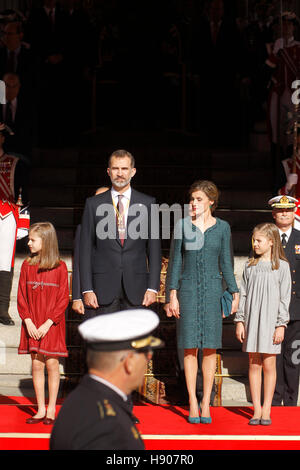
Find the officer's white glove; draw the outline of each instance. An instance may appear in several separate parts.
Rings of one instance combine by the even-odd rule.
[[[290,173],[288,177],[287,183],[286,186],[287,191],[289,191],[292,187],[292,186],[297,184],[298,180],[298,174],[296,173]]]
[[[273,53],[276,55],[278,52],[280,50],[284,48],[284,40],[283,38],[279,38],[275,41],[273,49]]]
[[[28,230],[26,229],[18,228],[17,233],[17,240],[19,240],[27,236],[28,234]]]

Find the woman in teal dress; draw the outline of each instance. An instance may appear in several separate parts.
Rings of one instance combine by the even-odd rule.
[[[173,316],[178,319],[177,330],[178,348],[184,348],[184,368],[190,406],[189,423],[211,423],[209,406],[216,365],[216,350],[222,346],[222,318],[221,299],[223,292],[222,279],[224,278],[228,290],[233,296],[232,309],[231,314],[237,310],[239,299],[238,289],[233,272],[231,252],[231,231],[228,223],[212,215],[218,203],[218,190],[214,183],[207,181],[196,181],[189,190],[189,215],[181,220],[175,225],[168,268],[166,287],[166,298],[169,303],[167,311],[168,316]],[[197,358],[198,348],[203,350],[202,372],[203,376],[203,396],[200,408],[201,414],[200,419],[196,393],[196,381],[198,366]]]

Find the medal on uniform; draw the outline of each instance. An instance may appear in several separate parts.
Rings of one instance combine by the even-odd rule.
[[[300,245],[295,245],[295,254],[300,254]]]

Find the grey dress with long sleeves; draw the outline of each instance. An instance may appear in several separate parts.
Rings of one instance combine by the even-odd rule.
[[[245,336],[242,349],[246,352],[256,352],[270,354],[279,354],[281,351],[281,344],[273,344],[273,337],[276,327],[281,326],[286,326],[289,321],[289,307],[291,296],[291,278],[289,264],[285,260],[280,260],[280,265],[278,270],[272,270],[271,262],[261,260],[254,266],[248,266],[248,260],[245,264],[240,288],[240,296],[239,307],[234,320],[236,322],[243,322],[245,327]]]

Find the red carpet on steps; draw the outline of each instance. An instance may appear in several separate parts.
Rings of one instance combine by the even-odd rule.
[[[191,424],[187,422],[188,411],[187,407],[164,405],[141,404],[134,407],[134,413],[140,420],[138,427],[144,439],[146,450],[274,450],[300,450],[300,407],[272,407],[272,426],[249,426],[248,421],[252,417],[253,409],[244,407],[211,407],[212,424]],[[8,397],[0,396],[0,450],[47,450],[49,446],[49,439],[52,427],[41,424],[29,425],[24,421],[36,412],[36,406],[34,399],[22,397]],[[57,413],[61,406],[61,400],[57,406]]]

